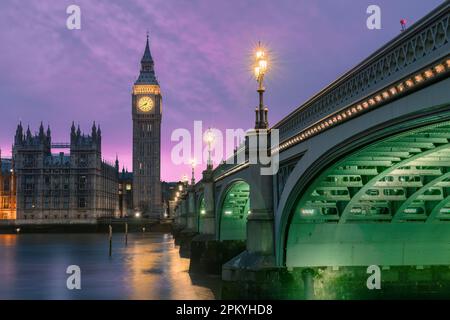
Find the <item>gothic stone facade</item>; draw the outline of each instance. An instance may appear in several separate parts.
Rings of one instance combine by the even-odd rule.
[[[154,70],[154,63],[150,52],[148,36],[145,51],[141,61],[141,68],[139,76],[133,87],[132,98],[133,142],[133,202],[134,210],[138,212],[142,212],[144,216],[159,218],[162,214],[162,206],[160,172],[161,123],[162,113],[162,98],[159,85]]]
[[[119,212],[118,196],[118,172],[117,168],[102,161],[101,150],[101,129],[96,127],[94,122],[91,135],[82,134],[72,123],[70,145],[61,147],[70,147],[70,155],[62,153],[56,154],[51,154],[51,134],[49,128],[46,133],[41,123],[38,134],[32,135],[29,127],[25,134],[21,124],[18,125],[13,148],[14,172],[16,178],[17,204],[17,219],[30,220],[69,220],[92,219],[117,216]]]
[[[0,220],[7,219],[16,219],[16,196],[15,181],[16,181],[13,168],[13,164],[11,159],[2,159],[0,153]]]

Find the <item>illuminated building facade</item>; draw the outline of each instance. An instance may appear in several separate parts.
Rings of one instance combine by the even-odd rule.
[[[70,144],[51,144],[50,127],[45,133],[42,123],[38,134],[32,134],[29,127],[25,134],[21,123],[17,127],[13,149],[14,172],[17,183],[17,219],[46,221],[92,219],[118,216],[119,212],[118,189],[118,169],[102,160],[101,151],[101,130],[93,123],[91,136],[83,134],[72,123]],[[70,154],[61,153],[52,155],[52,148],[70,148]]]
[[[15,178],[12,159],[2,159],[0,154],[0,220],[11,219],[16,219],[16,197]]]

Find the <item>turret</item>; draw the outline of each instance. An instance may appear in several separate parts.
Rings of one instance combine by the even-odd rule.
[[[39,136],[38,134],[40,142],[43,143],[45,138],[44,129],[44,127],[42,121],[41,121],[39,129]]]
[[[116,153],[115,167],[117,172],[119,172],[119,163],[118,156]]]
[[[97,140],[99,148],[101,148],[101,141],[102,139],[101,134],[101,130],[100,125],[98,125],[97,134]]]
[[[51,147],[51,132],[49,124],[47,130],[46,135],[47,145],[50,149]]]
[[[75,129],[76,130],[74,122],[72,122],[71,131],[70,137],[71,141],[71,144],[74,144],[76,141],[76,133]]]
[[[31,143],[32,137],[29,125],[28,124],[26,135],[26,139],[27,143]]]
[[[21,121],[18,126],[17,126],[15,138],[15,144],[22,144],[23,142],[23,129]]]
[[[91,134],[93,141],[97,141],[97,131],[95,122],[94,120],[91,132]]]

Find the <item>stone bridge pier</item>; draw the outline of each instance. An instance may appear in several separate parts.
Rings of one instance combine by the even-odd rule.
[[[181,208],[181,230],[176,238],[176,244],[180,245],[180,257],[190,257],[191,239],[196,236],[198,232],[198,218],[196,213],[195,200],[195,185],[188,185],[182,195]]]
[[[192,240],[190,246],[190,272],[217,274],[221,273],[222,260],[221,262],[222,253],[221,246],[216,234],[216,219],[215,215],[214,182],[212,169],[209,165],[203,173],[203,191],[197,198],[197,215],[198,233]]]

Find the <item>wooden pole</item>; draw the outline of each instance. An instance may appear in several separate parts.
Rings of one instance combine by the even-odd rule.
[[[125,244],[127,247],[128,233],[128,225],[129,224],[125,223]]]
[[[112,256],[112,227],[113,226],[109,225],[109,256]]]

